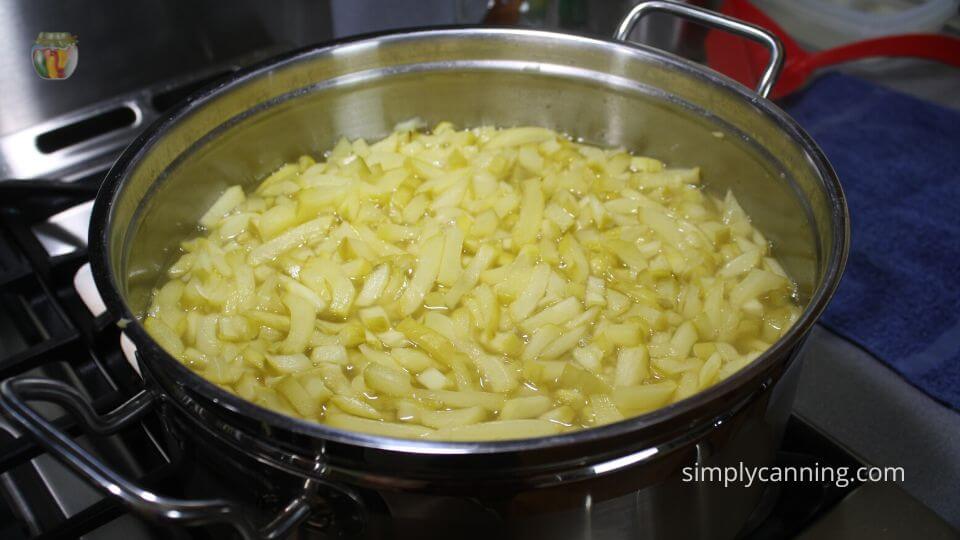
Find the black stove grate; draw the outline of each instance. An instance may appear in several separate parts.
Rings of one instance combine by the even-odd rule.
[[[140,389],[142,381],[123,356],[119,346],[119,330],[106,314],[94,318],[74,287],[73,278],[87,258],[83,246],[65,255],[50,256],[33,231],[33,227],[59,212],[95,197],[101,174],[70,183],[45,180],[0,181],[0,323],[6,327],[0,346],[0,380],[33,372],[72,384],[93,401],[95,410],[103,413],[119,405]],[[17,524],[0,523],[5,538],[78,538],[127,513],[114,499],[106,497],[67,517],[29,461],[45,453],[31,438],[0,431],[0,474],[7,474],[3,492],[9,507],[18,509],[10,514]],[[123,464],[146,484],[165,489],[164,480],[172,478],[176,468],[155,442],[160,434],[156,419],[149,419],[108,438],[84,438],[84,443],[112,463]],[[71,417],[55,410],[56,424],[74,437],[83,435]],[[169,530],[161,536],[171,538]]]

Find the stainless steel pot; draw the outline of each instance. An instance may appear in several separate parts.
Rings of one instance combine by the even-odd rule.
[[[708,69],[649,48],[556,33],[511,29],[434,29],[373,36],[297,52],[248,69],[196,95],[151,127],[125,151],[105,180],[92,214],[90,255],[96,282],[111,313],[127,323],[125,331],[136,345],[146,384],[145,391],[107,416],[96,416],[78,394],[50,381],[12,380],[0,387],[0,401],[8,414],[74,470],[144,514],[189,523],[227,522],[246,537],[281,536],[323,508],[327,518],[315,526],[345,529],[363,521],[369,534],[428,534],[432,531],[568,537],[618,535],[649,538],[731,538],[756,519],[764,488],[683,482],[684,466],[770,465],[789,413],[798,369],[797,349],[838,285],[848,244],[847,208],[837,178],[816,145],[784,112],[765,99],[783,59],[778,40],[762,29],[681,4],[657,1],[636,6],[617,34],[626,37],[637,20],[651,11],[664,11],[759,40],[771,49],[771,63],[756,93]],[[208,383],[161,350],[137,322],[161,273],[205,209],[227,185],[239,181],[252,184],[287,160],[328,148],[340,137],[380,137],[399,121],[418,116],[431,124],[446,119],[461,126],[530,124],[551,127],[599,144],[624,146],[675,164],[701,164],[707,190],[733,189],[798,284],[805,310],[796,326],[753,364],[707,391],[648,414],[603,427],[546,438],[482,443],[425,442],[351,433],[267,411]],[[87,453],[26,404],[27,399],[50,399],[68,407],[97,432],[109,432],[158,406],[175,436],[201,442],[202,449],[236,465],[234,469],[278,488],[290,501],[272,520],[258,521],[258,513],[237,503],[220,500],[184,501],[153,494]]]

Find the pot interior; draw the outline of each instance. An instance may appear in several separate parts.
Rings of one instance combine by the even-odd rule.
[[[198,218],[229,184],[253,185],[282,164],[306,153],[319,156],[341,137],[374,139],[387,135],[396,123],[419,116],[428,125],[451,120],[457,127],[534,125],[552,128],[599,145],[618,146],[665,161],[670,166],[701,165],[705,189],[719,195],[731,188],[761,231],[773,242],[774,252],[799,285],[801,301],[806,304],[832,286],[843,250],[845,224],[842,197],[822,157],[782,112],[745,89],[713,73],[652,50],[559,34],[514,30],[441,30],[383,36],[300,53],[243,74],[198,97],[159,126],[152,127],[112,172],[115,184],[106,227],[100,233],[115,286],[132,313],[139,315],[147,308],[151,291],[178,251],[178,242],[196,233]]]

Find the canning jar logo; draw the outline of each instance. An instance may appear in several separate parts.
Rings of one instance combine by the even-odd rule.
[[[32,63],[37,74],[43,79],[67,79],[72,75],[77,66],[79,53],[77,43],[77,37],[65,32],[41,32],[31,50]]]

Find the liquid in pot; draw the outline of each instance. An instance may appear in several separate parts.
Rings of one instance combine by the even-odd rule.
[[[341,140],[319,163],[307,155],[278,169],[248,194],[239,185],[229,188],[201,219],[201,234],[181,244],[183,255],[170,267],[144,322],[151,335],[170,353],[200,375],[243,398],[284,413],[346,429],[398,437],[455,440],[514,439],[547,435],[619,421],[688,397],[745,367],[780,337],[799,316],[794,285],[731,192],[719,199],[702,191],[698,168],[676,169],[650,158],[579,143],[553,131],[537,127],[456,129],[446,122],[425,133],[411,122],[377,143]]]

